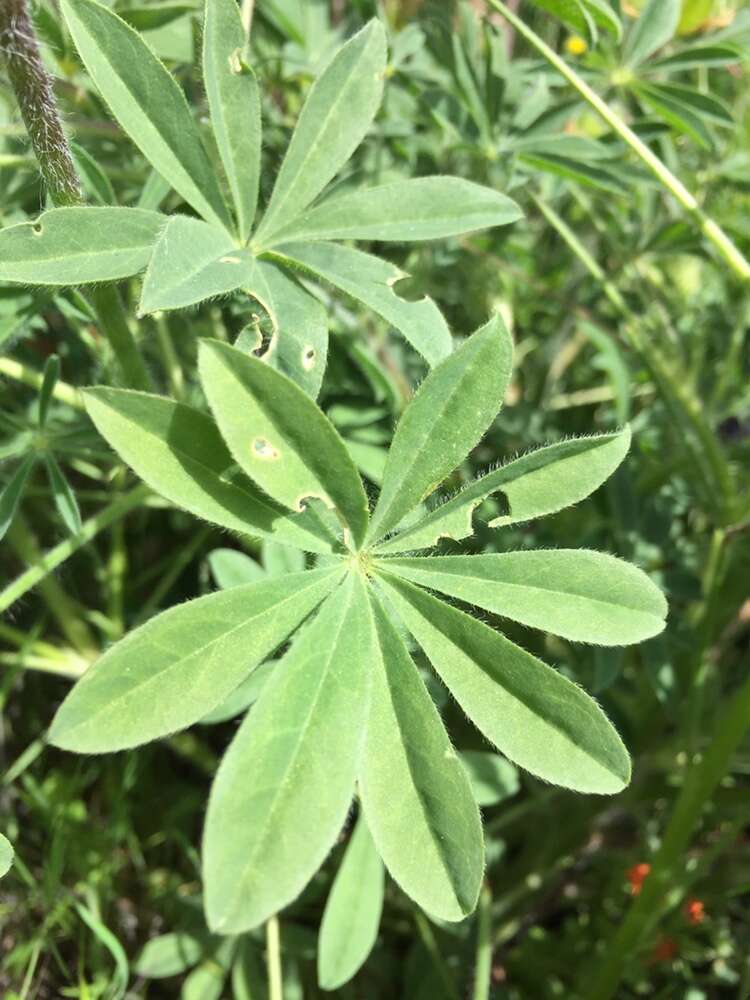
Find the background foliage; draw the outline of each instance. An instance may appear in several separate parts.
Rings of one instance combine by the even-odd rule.
[[[749,503],[748,281],[707,234],[706,214],[748,255],[749,15],[738,2],[651,3],[649,25],[634,16],[641,5],[620,4],[624,35],[618,38],[616,4],[582,2],[565,25],[549,15],[554,3],[523,4],[521,19],[551,45],[687,186],[705,215],[687,211],[525,37],[484,2],[372,1],[258,0],[252,30],[254,65],[262,89],[265,135],[260,191],[265,204],[309,84],[339,43],[379,12],[389,25],[391,53],[383,109],[349,166],[349,180],[378,185],[396,177],[451,174],[505,191],[525,209],[524,222],[472,236],[405,247],[374,243],[366,247],[410,274],[398,287],[409,300],[432,295],[457,336],[467,335],[499,308],[514,331],[517,367],[502,413],[460,477],[534,445],[632,423],[634,442],[627,462],[593,498],[558,515],[475,538],[475,551],[583,546],[617,553],[645,569],[669,594],[670,618],[665,635],[627,651],[584,647],[503,622],[509,635],[597,695],[634,755],[634,784],[614,800],[556,790],[493,760],[452,703],[440,705],[455,745],[466,754],[483,807],[489,861],[479,911],[458,925],[432,923],[390,882],[373,955],[343,997],[602,996],[592,976],[609,961],[623,977],[618,996],[750,996],[747,822],[748,631]],[[70,684],[107,644],[158,610],[253,574],[279,575],[300,569],[273,545],[247,546],[242,560],[235,541],[146,494],[98,437],[72,387],[121,381],[88,302],[78,292],[0,286],[0,371],[2,375],[0,522],[10,521],[1,553],[2,827],[17,855],[0,888],[2,988],[9,997],[264,997],[266,989],[263,932],[232,939],[207,938],[201,913],[198,847],[208,785],[237,722],[223,719],[142,749],[107,757],[77,758],[45,745],[44,733]],[[369,482],[378,484],[394,422],[426,370],[418,354],[376,316],[331,293],[326,302],[332,344],[320,400]],[[168,211],[179,203],[111,118],[83,70],[52,0],[40,0],[33,10],[89,204],[121,204]],[[187,312],[157,313],[136,323],[139,348],[158,390],[188,402],[197,400],[196,357],[200,337],[234,338],[251,319],[246,299],[231,295]],[[204,127],[207,102],[200,83],[199,3],[115,3],[170,66]],[[346,847],[365,849],[346,834],[323,870],[279,922],[285,997],[316,997],[316,938],[326,897]],[[4,226],[38,216],[46,200],[9,85],[0,79],[0,221]],[[129,314],[134,317],[141,290],[135,279],[121,286]]]

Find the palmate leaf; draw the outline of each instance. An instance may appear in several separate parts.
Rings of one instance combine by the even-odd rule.
[[[460,540],[473,533],[472,516],[477,506],[494,493],[501,492],[508,512],[489,522],[491,527],[505,526],[554,513],[584,499],[600,486],[618,467],[627,453],[631,439],[630,429],[626,428],[620,432],[569,440],[537,449],[472,482],[455,497],[439,506],[423,519],[377,546],[378,553],[393,554],[432,547],[442,537]]]
[[[452,345],[450,331],[440,311],[431,299],[425,298],[417,303],[401,299],[393,287],[395,282],[406,275],[390,263],[350,247],[326,242],[315,243],[291,242],[272,254],[272,258],[291,268],[299,268],[313,276],[336,287],[373,310],[396,328],[432,367],[451,353]]]
[[[373,543],[391,530],[450,474],[478,442],[500,409],[511,374],[512,360],[512,342],[501,318],[496,316],[428,375],[398,424],[387,460],[381,492],[372,519],[368,539]]]
[[[213,169],[203,146],[199,131],[183,93],[173,78],[136,31],[109,9],[95,0],[62,0],[61,8],[80,55],[94,83],[123,129],[155,168],[193,208],[207,220],[221,226],[230,226],[229,215]]]
[[[335,990],[350,980],[364,963],[369,955],[377,937],[384,896],[384,876],[383,865],[364,817],[360,814],[328,897],[322,918],[317,952],[318,982],[322,989]]]
[[[392,876],[413,899],[432,916],[449,921],[461,920],[475,908],[483,873],[484,855],[480,817],[465,769],[450,743],[438,713],[410,655],[379,600],[373,594],[371,598],[378,639],[378,652],[372,664],[372,692],[365,747],[359,777],[362,807],[379,852]]]
[[[262,245],[264,249],[290,241],[332,240],[345,239],[408,242],[437,239],[516,222],[523,214],[515,202],[495,190],[455,177],[433,176],[395,182],[330,198],[302,215],[296,216],[286,227],[275,229],[272,241],[268,236]]]
[[[630,781],[630,760],[622,741],[598,705],[575,684],[486,625],[399,578],[381,573],[378,577],[399,614],[462,709],[482,733],[510,760],[546,781],[581,792],[611,794],[621,791]]]
[[[36,221],[17,224],[0,231],[0,281],[30,284],[65,286],[117,280],[137,274],[145,269],[160,231],[166,222],[166,217],[156,212],[133,208],[95,207],[70,207],[50,210],[40,215]]]
[[[240,472],[216,426],[208,416],[190,407],[165,398],[129,390],[99,388],[87,390],[84,394],[87,412],[102,435],[129,466],[155,491],[173,503],[199,517],[234,531],[277,540],[307,551],[324,553],[336,550],[337,541],[312,507],[294,517],[261,493]]]
[[[169,609],[127,635],[104,654],[71,691],[56,714],[47,738],[55,746],[81,753],[103,753],[132,747],[189,727],[224,700],[250,670],[272,653],[342,579],[340,569],[321,569],[221,591]]]
[[[293,510],[302,510],[306,499],[316,497],[337,510],[350,529],[355,542],[360,543],[364,537],[368,521],[368,504],[360,478],[343,442],[331,423],[308,396],[289,379],[258,359],[218,341],[204,340],[200,345],[199,366],[202,383],[221,432],[238,464],[269,496]]]
[[[387,55],[385,32],[381,22],[373,20],[341,48],[313,85],[304,105],[281,167],[266,211],[254,239],[258,246],[267,246],[278,230],[303,212],[344,165],[365,136],[381,102]]]
[[[256,212],[260,177],[261,117],[259,89],[254,73],[244,62],[242,56],[246,42],[237,0],[206,0],[204,25],[203,74],[213,130],[232,194],[241,242],[245,243],[250,235]]]
[[[359,761],[368,703],[369,670],[375,639],[364,584],[359,574],[350,574],[330,597],[272,673],[259,700],[238,731],[219,768],[211,791],[204,834],[203,857],[206,914],[211,928],[222,933],[239,933],[257,926],[296,897],[321,864],[340,831],[351,803]]]
[[[554,550],[387,560],[388,570],[410,581],[529,626],[542,629],[571,640],[610,646],[640,642],[662,632],[667,608],[662,593],[641,570],[609,555],[581,550]]]

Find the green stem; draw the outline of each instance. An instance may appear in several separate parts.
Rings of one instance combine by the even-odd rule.
[[[0,359],[0,375],[4,375],[32,388],[40,389],[43,381],[43,374],[13,359],[5,357]],[[77,388],[58,380],[53,388],[52,395],[58,400],[67,404],[76,409],[84,411],[85,407]]]
[[[540,199],[534,198],[534,202],[545,217],[602,288],[607,297],[619,314],[627,321],[621,328],[622,335],[648,366],[679,431],[698,472],[706,504],[720,524],[729,524],[734,516],[734,492],[731,472],[725,455],[711,427],[706,420],[699,402],[692,393],[683,374],[674,370],[674,366],[653,341],[647,332],[643,332],[641,319],[633,314],[619,290],[571,229],[552,207]]]
[[[172,554],[167,571],[154,589],[149,598],[141,607],[135,623],[137,625],[148,619],[153,613],[183,571],[190,563],[196,554],[214,530],[212,527],[206,527],[196,532],[190,541]]]
[[[281,959],[281,947],[279,922],[277,916],[273,916],[266,922],[266,953],[268,984],[268,994],[269,1000],[283,1000],[283,981]]]
[[[480,894],[477,912],[477,936],[473,1000],[489,1000],[492,966],[492,915],[491,911],[492,899],[489,887],[485,883]]]
[[[68,141],[62,126],[51,79],[44,66],[25,0],[1,0],[0,5],[0,50],[4,57],[9,78],[50,199],[58,207],[79,205],[82,200],[80,184]],[[113,286],[104,286],[89,292],[99,324],[110,343],[129,387],[139,389],[149,389],[150,380],[128,325],[119,295]]]
[[[501,0],[489,0],[490,4],[567,80],[587,103],[591,106],[652,172],[662,185],[695,220],[704,236],[710,241],[729,266],[735,275],[744,281],[750,280],[750,263],[724,230],[703,211],[696,198],[656,155],[619,116],[575,71]]]
[[[459,1000],[459,995],[449,969],[441,953],[430,923],[423,913],[419,910],[415,910],[414,917],[421,940],[433,963],[434,969],[441,981],[447,997],[451,1000]]]
[[[98,323],[109,343],[118,362],[124,379],[128,388],[146,391],[153,387],[132,332],[129,327],[126,314],[117,288],[112,283],[89,289],[88,294],[95,311]]]
[[[32,563],[27,570],[0,592],[0,614],[30,590],[44,581],[58,585],[54,578],[45,579],[59,566],[72,555],[90,541],[101,531],[123,517],[129,512],[141,505],[151,491],[142,484],[118,498],[101,511],[83,523],[81,530],[77,535],[69,537],[46,553],[27,560]]]
[[[660,847],[652,862],[652,869],[616,933],[600,966],[593,977],[587,977],[578,993],[586,1000],[608,1000],[616,995],[625,966],[633,957],[640,942],[653,928],[668,903],[669,894],[684,868],[686,851],[705,806],[719,783],[730,768],[732,757],[750,729],[750,678],[736,694],[716,725],[703,758],[697,758],[691,766],[671,816]]]
[[[84,657],[90,657],[96,652],[96,642],[88,627],[80,616],[77,604],[67,593],[55,577],[44,574],[39,580],[40,590],[43,599],[59,626],[62,632],[74,648]],[[42,558],[36,537],[29,527],[23,514],[18,511],[7,533],[7,540],[18,556],[27,564],[38,565]]]

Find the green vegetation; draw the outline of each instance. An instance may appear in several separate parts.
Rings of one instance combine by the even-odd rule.
[[[0,666],[3,764],[0,851],[1,990],[12,1000],[375,998],[750,997],[744,838],[747,822],[750,395],[748,391],[750,12],[731,0],[382,0],[191,0],[187,1],[9,0],[0,11],[0,429]]]

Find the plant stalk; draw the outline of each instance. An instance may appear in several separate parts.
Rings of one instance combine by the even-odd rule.
[[[750,263],[724,230],[703,211],[696,198],[651,149],[589,85],[550,47],[501,0],[487,0],[491,5],[567,80],[587,103],[591,106],[652,172],[662,185],[695,220],[704,236],[710,241],[737,277],[744,281],[750,281]]]
[[[489,886],[485,884],[480,893],[477,911],[477,938],[475,960],[475,968],[473,994],[473,1000],[490,1000],[490,994],[492,967],[492,898]]]
[[[653,928],[663,912],[670,890],[677,881],[685,863],[685,853],[706,804],[731,765],[731,759],[750,729],[750,679],[747,679],[731,701],[727,710],[718,720],[704,756],[696,758],[687,775],[671,816],[660,847],[653,859],[651,871],[614,936],[605,956],[593,978],[587,977],[577,994],[588,1000],[609,1000],[616,995],[625,965],[631,960],[641,940]]]
[[[132,510],[140,506],[149,495],[151,491],[143,483],[126,494],[118,498],[91,518],[84,522],[79,533],[64,540],[45,554],[27,560],[32,565],[0,592],[0,614],[6,610],[20,598],[42,581],[68,558],[94,538],[100,532],[123,517]]]
[[[273,916],[266,922],[266,955],[268,982],[268,994],[269,1000],[283,1000],[283,980],[281,960],[281,947],[279,922],[277,916]]]
[[[52,81],[44,66],[26,0],[0,0],[0,50],[4,57],[9,78],[50,199],[56,207],[78,206],[82,202],[81,187],[68,141],[63,128],[54,93]],[[102,286],[89,293],[99,324],[110,343],[129,388],[149,389],[150,380],[128,324],[120,297],[113,286]]]

